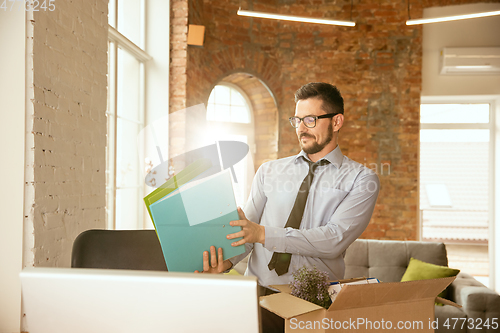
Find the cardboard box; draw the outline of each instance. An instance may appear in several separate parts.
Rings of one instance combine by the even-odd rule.
[[[433,325],[434,319],[434,307],[436,296],[452,282],[455,277],[437,279],[402,282],[349,285],[344,286],[330,307],[326,309],[291,295],[289,285],[271,286],[281,291],[280,293],[260,297],[260,305],[270,311],[285,319],[285,333],[297,332],[320,333],[339,331],[346,332],[384,332],[389,331],[422,332],[434,332]],[[446,304],[455,304],[447,300]]]

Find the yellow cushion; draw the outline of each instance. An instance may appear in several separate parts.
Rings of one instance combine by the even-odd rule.
[[[406,271],[402,277],[401,282],[408,281],[431,279],[441,278],[455,276],[461,271],[457,269],[448,268],[450,267],[436,265],[424,262],[414,258],[410,258],[410,261]],[[446,299],[447,292],[447,288],[438,295],[438,296]]]

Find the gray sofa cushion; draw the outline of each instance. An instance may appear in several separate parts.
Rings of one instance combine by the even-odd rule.
[[[467,324],[465,321],[467,317],[465,313],[459,308],[453,306],[447,305],[442,306],[435,306],[435,320],[437,320],[438,326],[435,332],[438,333],[456,333],[467,332]],[[462,320],[458,318],[466,318]],[[445,324],[450,326],[444,326]],[[456,320],[453,318],[457,318]]]
[[[500,328],[494,329],[491,326],[489,330],[486,326],[482,325],[487,319],[491,325],[492,319],[496,318],[497,324],[500,317],[500,297],[496,292],[488,288],[479,286],[465,286],[460,289],[460,296],[464,310],[469,318],[476,318],[475,324],[473,329],[468,329],[469,332],[491,332],[495,331],[496,332],[500,331]]]
[[[474,286],[487,288],[483,284],[478,281],[468,274],[461,271],[457,276],[456,280],[450,286],[449,299],[459,304],[463,304],[464,302],[461,297],[461,290],[465,287]]]
[[[391,241],[358,239],[346,250],[345,259],[346,268],[344,278],[363,277],[375,277],[384,282],[399,282],[407,268],[409,261],[411,257],[430,263],[443,266],[447,266],[447,258],[445,245],[441,243],[402,241]]]

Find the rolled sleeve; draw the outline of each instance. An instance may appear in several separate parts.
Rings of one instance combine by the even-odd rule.
[[[244,243],[245,248],[245,252],[243,254],[227,259],[232,263],[232,267],[230,268],[234,268],[234,266],[242,260],[251,252],[253,248],[253,244],[246,243],[245,245]]]
[[[287,228],[285,243],[285,252],[292,254],[299,254],[312,257],[332,259],[341,255],[345,250],[355,239],[359,237],[366,228],[372,215],[379,192],[379,180],[376,174],[370,173],[361,175],[357,180],[353,188],[338,206],[326,225],[309,229],[297,229]]]

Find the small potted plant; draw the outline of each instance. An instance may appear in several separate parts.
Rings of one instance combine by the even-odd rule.
[[[303,267],[292,274],[293,278],[292,282],[290,283],[291,295],[295,296],[328,309],[331,304],[331,300],[328,291],[329,283],[328,278],[328,273],[318,270],[316,267],[310,268]]]

